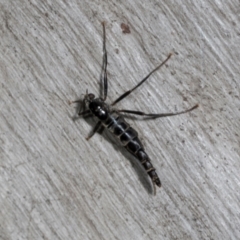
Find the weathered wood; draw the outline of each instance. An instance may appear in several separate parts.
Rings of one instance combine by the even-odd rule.
[[[0,4],[0,81],[1,85],[0,150],[0,239],[175,239],[238,239],[240,235],[240,164],[239,61],[239,1],[229,1],[222,3],[218,1],[203,2],[139,1],[120,2],[88,1],[22,1],[2,0]],[[71,120],[76,110],[67,100],[75,100],[88,90],[98,95],[102,53],[102,21],[106,21],[107,48],[108,52],[109,101],[113,100],[126,90],[131,88],[172,52],[173,56],[165,66],[153,75],[150,80],[118,105],[127,109],[135,108],[147,112],[167,112],[185,109],[199,103],[201,108],[184,115],[147,121],[128,119],[138,131],[148,153],[161,178],[162,187],[154,197],[148,176],[133,158],[115,143],[108,134],[96,135],[89,141],[84,140],[94,123],[88,119]],[[129,25],[130,33],[122,33],[121,23]]]

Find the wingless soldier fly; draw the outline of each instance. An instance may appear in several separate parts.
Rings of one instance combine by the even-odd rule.
[[[158,66],[153,70],[134,87],[124,93],[120,96],[114,101],[110,104],[104,103],[107,98],[108,90],[107,67],[106,35],[105,32],[105,22],[102,23],[103,29],[103,60],[101,73],[101,77],[102,88],[103,92],[101,97],[96,98],[94,94],[87,91],[85,95],[83,100],[77,100],[69,103],[76,103],[80,102],[83,103],[82,108],[78,111],[78,116],[83,115],[90,115],[95,116],[98,120],[96,125],[92,131],[86,139],[89,140],[96,132],[104,129],[104,128],[108,130],[120,141],[121,145],[125,147],[127,151],[137,158],[147,172],[153,183],[154,189],[156,185],[161,188],[161,182],[156,171],[151,162],[149,157],[145,151],[143,146],[138,136],[137,131],[128,124],[120,113],[134,114],[137,115],[146,116],[150,118],[157,118],[177,115],[189,112],[193,110],[198,107],[198,104],[189,109],[180,112],[170,113],[162,113],[158,114],[150,113],[145,113],[141,111],[129,110],[123,109],[119,110],[112,107],[122,100],[130,94],[137,88],[145,82],[150,76],[167,62],[170,58],[172,54],[169,54],[167,58]]]

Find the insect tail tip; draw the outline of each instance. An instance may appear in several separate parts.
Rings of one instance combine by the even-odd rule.
[[[154,197],[156,194],[156,186],[160,188],[161,187],[161,183],[160,179],[154,179],[156,180],[152,180],[153,186],[153,191]]]
[[[161,182],[159,178],[157,178],[156,180],[155,178],[154,184],[158,186],[160,189],[161,185]]]
[[[156,196],[156,186],[155,182],[152,181],[153,187],[153,195]]]

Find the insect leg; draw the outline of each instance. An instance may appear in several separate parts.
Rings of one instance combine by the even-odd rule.
[[[79,116],[91,113],[90,110],[85,110],[87,111],[78,112],[78,116]]]
[[[105,22],[102,22],[103,30],[103,59],[101,73],[101,78],[100,76],[103,92],[103,101],[105,101],[107,97],[108,87],[107,70],[107,58],[106,43],[106,39],[105,26]]]
[[[86,137],[87,142],[97,131],[102,130],[102,128],[105,128],[101,125],[101,121],[98,121],[97,123],[90,134],[89,133],[88,137]]]
[[[80,100],[70,101],[69,100],[69,104],[76,103],[80,103],[81,104],[79,109],[78,110],[77,116],[78,115],[79,116],[87,114],[91,113],[90,112],[90,110],[85,110],[85,104],[84,104],[82,99],[78,99]]]
[[[166,59],[158,66],[148,74],[145,78],[141,80],[141,82],[136,85],[136,86],[129,90],[124,93],[119,97],[111,104],[113,106],[114,105],[123,99],[136,89],[138,87],[142,84],[156,71],[166,63],[170,58],[172,54],[171,52]]]
[[[150,113],[145,113],[140,111],[128,110],[122,109],[118,110],[114,110],[119,113],[121,113],[119,112],[125,113],[138,115],[145,116],[152,118],[156,118],[172,116],[177,115],[183,114],[191,111],[195,109],[199,106],[197,103],[196,105],[189,109],[183,111],[172,113],[164,113],[154,114],[152,113],[148,114]]]

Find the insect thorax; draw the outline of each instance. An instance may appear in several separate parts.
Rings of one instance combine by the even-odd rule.
[[[109,106],[105,103],[104,102],[101,98],[96,98],[89,102],[89,106],[88,104],[89,109],[93,114],[94,115],[98,118],[99,118],[99,120],[103,121],[107,119],[109,114]]]

